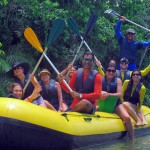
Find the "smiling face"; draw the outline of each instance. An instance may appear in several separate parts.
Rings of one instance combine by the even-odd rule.
[[[141,80],[141,76],[140,71],[136,70],[137,71],[133,71],[131,77],[131,78],[133,81],[134,82],[139,82]]]
[[[15,85],[13,89],[12,94],[14,95],[19,99],[21,99],[23,95],[22,89],[20,85]]]
[[[114,78],[116,74],[116,68],[113,66],[109,66],[108,68],[107,66],[106,72],[106,76],[108,80],[110,80]]]
[[[128,66],[128,63],[126,62],[120,62],[120,66],[121,70],[127,70]]]
[[[93,55],[91,54],[85,54],[82,61],[83,67],[85,69],[91,69],[93,65]]]
[[[41,76],[41,80],[45,83],[48,83],[50,80],[50,75],[49,74],[45,72],[46,73],[42,72],[44,73],[41,73],[40,78]]]
[[[133,41],[135,38],[135,33],[128,32],[127,35],[128,42],[129,41]]]
[[[16,66],[18,67],[14,67],[13,70],[14,76],[18,77],[19,76],[23,74],[24,74],[24,69],[20,66]]]

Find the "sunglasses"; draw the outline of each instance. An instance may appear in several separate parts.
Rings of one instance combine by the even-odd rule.
[[[135,35],[135,33],[128,32],[127,34],[130,35]]]
[[[94,61],[93,60],[93,59],[88,58],[84,58],[83,60],[84,62],[88,61],[89,63]]]
[[[13,70],[19,69],[23,68],[20,66],[16,66],[18,67],[14,67]]]
[[[115,70],[107,69],[106,71],[110,73],[110,72],[115,73],[117,71]]]
[[[120,62],[120,64],[128,64],[128,62]]]
[[[140,76],[140,74],[134,74],[131,76]]]

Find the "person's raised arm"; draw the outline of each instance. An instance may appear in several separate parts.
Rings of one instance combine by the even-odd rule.
[[[39,84],[36,78],[33,74],[30,74],[30,80],[34,87],[36,87],[38,84],[39,86]]]
[[[123,36],[121,32],[121,26],[123,22],[125,22],[126,17],[122,16],[120,20],[120,22],[119,20],[115,27],[115,34],[117,39],[120,40],[122,37]]]
[[[150,64],[143,70],[141,70],[141,74],[142,76],[146,76],[150,71]]]
[[[67,73],[73,66],[74,65],[70,64],[67,66],[68,67],[64,69],[61,73],[63,76],[67,74]]]
[[[24,100],[32,103],[32,101],[36,99],[36,98],[40,96],[40,92],[42,89],[43,88],[39,85],[36,85],[34,88],[34,89],[31,95]]]

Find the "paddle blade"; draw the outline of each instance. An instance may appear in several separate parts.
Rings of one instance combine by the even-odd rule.
[[[88,22],[86,26],[86,29],[84,33],[84,37],[83,38],[85,39],[89,33],[93,28],[96,23],[97,19],[98,19],[98,15],[94,13],[93,12],[89,18]]]
[[[121,18],[121,15],[114,11],[115,10],[110,9],[108,10],[107,10],[103,13],[105,13],[118,18]]]
[[[41,52],[42,54],[43,50],[39,41],[36,35],[33,30],[29,27],[25,29],[24,34],[24,35],[28,42],[40,52]]]
[[[79,36],[81,36],[78,28],[74,20],[72,19],[74,18],[68,18],[67,21],[68,24],[73,31]]]
[[[46,46],[46,47],[50,47],[48,46],[53,43],[63,31],[65,27],[66,24],[65,23],[64,19],[59,18],[55,20],[52,27],[51,32],[49,35],[48,40]]]

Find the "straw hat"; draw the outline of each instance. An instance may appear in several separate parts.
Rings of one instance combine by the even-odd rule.
[[[42,73],[46,73],[50,75],[52,74],[46,69],[43,69],[43,70],[39,72],[38,76],[40,77]]]

